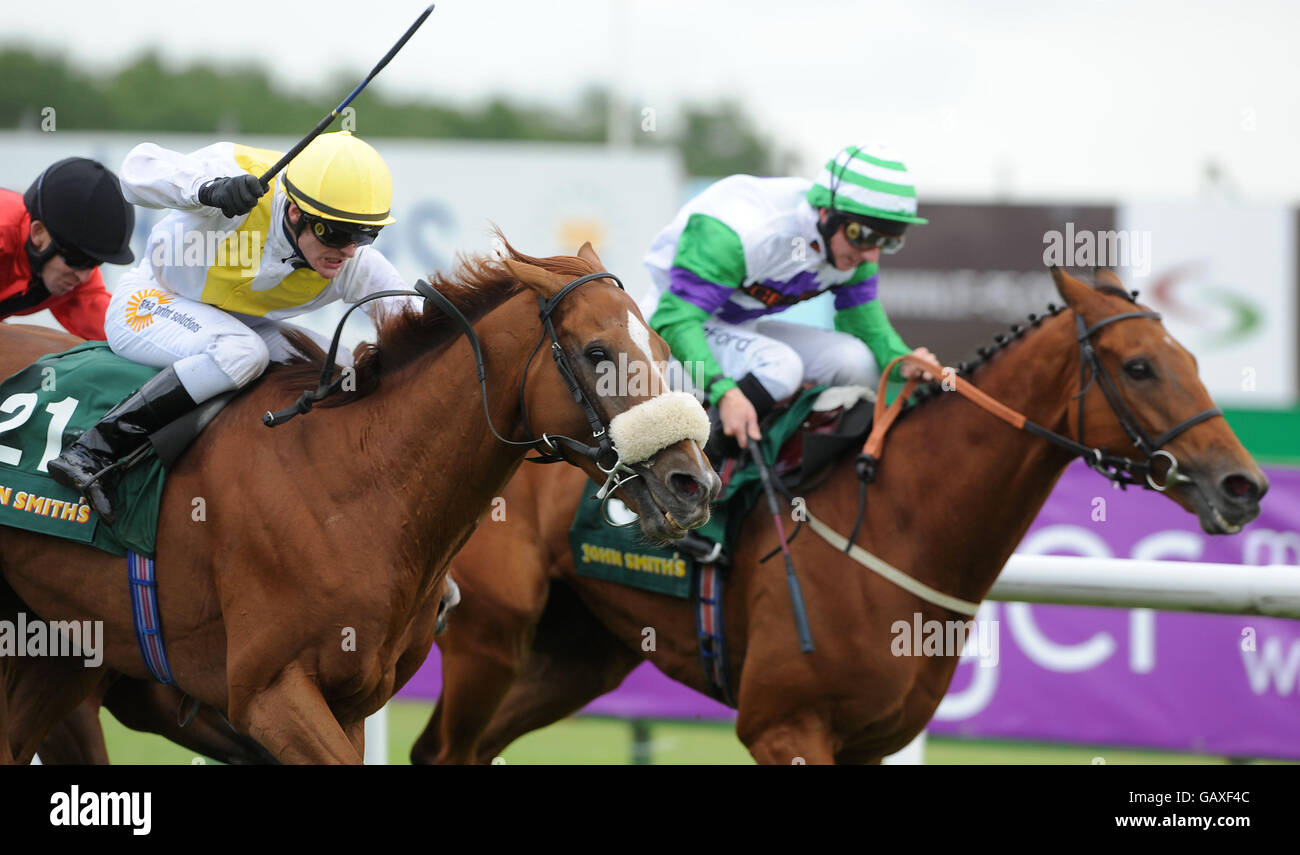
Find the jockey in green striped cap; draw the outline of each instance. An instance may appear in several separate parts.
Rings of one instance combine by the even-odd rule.
[[[909,224],[925,224],[929,221],[917,216],[916,192],[905,165],[882,146],[853,146],[841,151],[824,166],[816,181],[806,194],[807,201],[813,207],[829,212],[819,220],[818,230],[825,239],[824,248],[828,262],[834,263],[831,253],[832,236],[841,226],[845,226],[845,236],[854,247],[878,246],[886,253],[892,254],[903,247],[904,232]]]
[[[644,260],[654,285],[641,303],[642,311],[716,410],[711,412],[723,434],[735,438],[740,446],[760,437],[759,422],[775,403],[796,393],[803,382],[833,385],[873,385],[891,359],[909,352],[934,361],[927,348],[908,349],[890,323],[877,296],[880,257],[902,249],[906,227],[927,222],[917,215],[917,195],[905,165],[881,145],[844,148],[824,166],[816,180],[735,175],[718,181],[689,202],[654,240]],[[834,331],[771,319],[774,314],[828,291],[835,293]],[[896,368],[896,379],[926,376],[912,365]]]

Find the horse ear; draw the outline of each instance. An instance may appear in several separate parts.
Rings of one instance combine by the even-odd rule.
[[[514,278],[546,298],[551,298],[566,284],[566,280],[555,274],[533,265],[508,259],[503,262]]]
[[[594,249],[590,241],[586,241],[577,251],[577,256],[591,264],[599,271],[607,271]]]
[[[1094,273],[1094,286],[1108,285],[1125,292],[1125,287],[1119,277],[1113,271],[1108,268],[1098,268]]]
[[[1050,268],[1052,277],[1058,292],[1067,305],[1072,309],[1079,310],[1096,295],[1092,288],[1085,283],[1067,273],[1061,268],[1054,265]]]

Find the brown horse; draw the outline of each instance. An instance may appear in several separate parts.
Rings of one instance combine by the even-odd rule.
[[[376,344],[359,349],[355,393],[344,393],[341,403],[268,431],[259,417],[285,403],[319,368],[318,363],[273,369],[264,380],[230,403],[168,476],[158,529],[159,601],[171,668],[180,691],[218,711],[281,762],[361,762],[364,718],[382,706],[421,664],[430,647],[447,564],[532,446],[504,444],[489,428],[492,423],[517,444],[550,435],[563,456],[603,483],[612,464],[575,453],[609,429],[619,454],[618,417],[652,428],[699,417],[658,407],[669,396],[596,394],[598,362],[625,354],[630,361],[667,358],[666,344],[648,332],[632,300],[606,277],[569,291],[565,284],[603,269],[588,245],[576,257],[530,258],[507,247],[507,259],[469,259],[454,277],[436,277],[434,285],[473,320],[490,382],[482,400],[472,345],[437,307],[405,312],[382,323]],[[100,685],[109,669],[134,678],[148,677],[135,640],[124,560],[83,545],[9,528],[0,530],[0,618],[24,609],[46,620],[103,620],[103,665],[93,669],[51,658],[4,658],[0,704],[0,760],[27,763],[48,730]],[[703,523],[719,484],[681,426],[663,432],[658,454],[627,459],[638,476],[622,491],[643,516],[646,536],[661,540]],[[0,376],[11,374],[52,349],[50,335],[19,327],[0,328]],[[559,296],[552,312],[556,358],[528,359],[547,332],[538,303]],[[206,502],[206,520],[191,518],[194,498]],[[556,367],[563,358],[578,393]]]
[[[414,762],[487,762],[521,735],[567,716],[618,684],[643,658],[685,685],[713,695],[700,664],[692,604],[575,575],[567,534],[581,491],[575,472],[524,470],[503,494],[513,512],[505,522],[485,523],[454,561],[464,600],[441,639],[443,691],[431,720],[411,753]],[[923,600],[860,565],[811,531],[790,543],[816,645],[816,653],[801,655],[780,562],[758,563],[778,542],[773,520],[762,502],[744,523],[723,597],[728,664],[738,708],[737,734],[759,763],[873,763],[905,746],[926,726],[951,682],[958,656],[892,656],[893,621],[962,619],[966,616]],[[977,603],[983,599],[1073,455],[1029,432],[1018,431],[954,394],[938,394],[900,420],[889,435],[857,544],[940,592]],[[1055,283],[1067,306],[1014,335],[969,370],[972,384],[1057,434],[1124,454],[1138,453],[1097,382],[1083,382],[1077,318],[1083,318],[1104,370],[1137,423],[1158,435],[1212,406],[1190,355],[1109,276],[1096,290],[1057,270]],[[1222,418],[1209,418],[1188,427],[1165,446],[1188,480],[1169,474],[1168,496],[1198,517],[1208,533],[1229,533],[1255,517],[1268,482]],[[853,456],[846,456],[821,483],[802,493],[809,511],[844,536],[855,524],[858,485]],[[656,629],[656,651],[642,653],[643,627]]]
[[[99,717],[100,707],[107,708],[120,723],[131,729],[161,736],[200,755],[227,764],[262,764],[278,762],[261,745],[249,737],[235,731],[229,721],[212,708],[203,706],[176,688],[148,679],[134,679],[110,671],[88,698],[66,718],[49,730],[39,748],[39,756],[44,765],[107,765],[110,759]],[[434,636],[444,631],[448,615],[460,598],[454,582],[447,575],[434,622]]]

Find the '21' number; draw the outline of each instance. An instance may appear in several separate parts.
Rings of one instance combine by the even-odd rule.
[[[48,430],[45,450],[36,468],[40,472],[48,472],[47,463],[61,453],[62,436],[79,402],[74,398],[68,397],[60,401],[47,404],[45,410],[51,414],[51,421]],[[0,422],[0,435],[25,424],[34,414],[38,398],[37,393],[18,393],[12,395],[0,403],[0,413],[15,413],[11,417]],[[22,456],[22,449],[0,444],[0,463],[17,466]]]

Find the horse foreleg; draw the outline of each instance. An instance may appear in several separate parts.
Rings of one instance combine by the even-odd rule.
[[[829,765],[835,763],[835,754],[827,725],[821,718],[813,714],[802,714],[755,729],[746,724],[743,708],[737,724],[738,734],[757,763],[767,765]]]
[[[230,710],[232,721],[270,751],[283,764],[361,764],[362,756],[329,707],[319,687],[297,663],[292,663],[282,671],[274,682],[263,690],[237,695],[232,691]]]
[[[432,716],[412,748],[411,759],[413,764],[467,764],[475,762],[479,739],[518,675],[518,666],[493,662],[468,661],[463,663],[448,659],[443,671],[444,687]]]
[[[475,762],[479,739],[523,667],[537,617],[524,610],[495,614],[489,619],[474,620],[477,611],[484,609],[485,603],[475,603],[469,615],[461,615],[439,643],[442,660],[443,688],[432,716],[410,752],[413,764],[466,764]]]
[[[443,688],[432,716],[410,752],[414,764],[466,764],[476,762],[479,739],[523,667],[538,622],[546,607],[549,589],[541,556],[531,551],[517,551],[520,560],[511,566],[491,550],[485,557],[470,546],[459,559],[486,568],[509,567],[510,573],[467,573],[462,576],[463,601],[457,608],[457,616],[438,640],[442,662]]]
[[[97,698],[92,697],[85,700],[69,715],[49,730],[40,746],[38,753],[44,765],[108,765],[109,758],[99,717],[100,704]]]
[[[523,669],[483,733],[478,749],[478,762],[489,762],[520,736],[553,723],[577,711],[599,696],[616,688],[641,661],[640,657],[607,629],[567,587],[553,583],[550,597]]]
[[[156,734],[199,754],[227,764],[259,764],[276,763],[275,758],[248,736],[237,733],[210,707],[202,705],[188,722],[192,701],[178,689],[152,681],[123,677],[113,684],[104,697],[104,705],[120,723],[134,730]]]
[[[344,727],[344,731],[353,748],[364,763],[365,749],[365,719],[350,724]]]
[[[29,765],[51,728],[73,713],[81,702],[90,696],[107,672],[103,667],[87,668],[79,664],[72,664],[65,658],[17,658],[8,663],[5,684],[7,707],[2,725],[9,754],[5,761]]]

